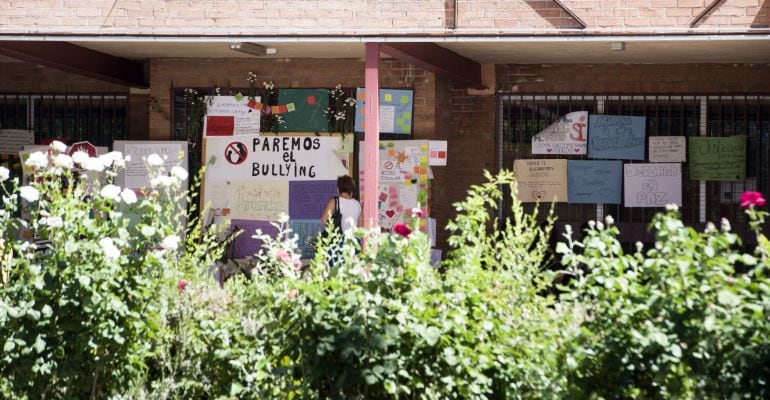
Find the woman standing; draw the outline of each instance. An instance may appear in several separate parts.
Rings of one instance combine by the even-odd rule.
[[[362,225],[363,219],[360,203],[352,196],[356,189],[354,179],[348,175],[344,175],[337,178],[337,190],[340,197],[334,197],[329,200],[321,218],[322,222],[325,226],[327,222],[332,216],[338,206],[341,216],[341,229],[343,233]]]

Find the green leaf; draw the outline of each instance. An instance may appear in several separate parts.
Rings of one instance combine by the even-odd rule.
[[[427,344],[431,346],[435,345],[438,341],[440,337],[440,332],[438,328],[434,326],[431,326],[422,332],[422,337],[426,340]]]
[[[720,304],[731,307],[737,306],[740,302],[740,298],[733,293],[728,290],[724,289],[717,292],[717,299]]]

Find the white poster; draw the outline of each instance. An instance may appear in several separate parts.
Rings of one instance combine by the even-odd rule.
[[[682,205],[682,186],[681,163],[645,163],[641,164],[624,164],[624,207],[663,207],[668,204]]]
[[[587,153],[587,144],[588,132],[587,128],[588,120],[588,111],[578,111],[569,113],[532,137],[532,154],[562,154],[583,155]]]
[[[649,139],[649,161],[654,163],[677,162],[686,162],[686,137],[682,136],[651,136]]]
[[[260,130],[261,107],[259,96],[252,100],[245,96],[240,95],[236,96],[211,96],[206,98],[207,104],[206,114],[204,118],[204,136],[225,136],[258,134]]]
[[[122,174],[117,175],[116,182],[119,186],[134,189],[146,188],[150,186],[150,180],[148,171],[145,162],[146,157],[152,154],[157,154],[163,158],[165,162],[164,168],[167,172],[175,166],[180,166],[186,170],[188,169],[188,158],[187,147],[188,145],[186,141],[115,141],[113,145],[113,150],[122,152],[126,156],[131,158]],[[183,190],[187,190],[187,180],[182,185]]]
[[[447,166],[447,141],[437,141],[431,140],[429,143],[429,165],[434,166]]]
[[[34,144],[34,131],[30,130],[12,129],[0,129],[0,154],[15,154],[23,149],[23,145],[29,145]]]
[[[278,180],[295,181],[332,180],[349,173],[336,153],[341,145],[341,137],[286,136],[276,137],[263,137],[256,135],[245,135],[236,137],[205,137],[206,160],[206,180],[232,181],[237,180],[259,180],[263,181]]]
[[[396,114],[394,106],[381,105],[379,109],[379,132],[394,132],[395,126]]]

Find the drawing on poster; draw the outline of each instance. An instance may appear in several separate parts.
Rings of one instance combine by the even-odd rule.
[[[258,134],[260,130],[261,111],[250,105],[255,103],[253,103],[248,97],[242,96],[209,96],[204,100],[207,102],[206,113],[204,120],[204,136],[227,136],[253,134]],[[256,97],[256,103],[260,101],[260,97]]]
[[[586,148],[588,132],[586,128],[589,116],[587,111],[579,111],[566,114],[543,130],[532,137],[532,154],[566,154],[577,155],[586,154]]]
[[[649,139],[649,162],[686,162],[686,136],[651,136]]]
[[[568,202],[567,179],[567,159],[520,159],[514,161],[514,174],[516,178],[518,197],[522,202]]]
[[[379,126],[380,133],[401,134],[410,135],[412,131],[413,90],[409,89],[383,89],[381,88],[379,92]],[[356,105],[355,132],[364,132],[365,124],[365,88],[357,88],[356,95]]]
[[[690,137],[688,148],[688,163],[690,179],[695,180],[718,181],[743,181],[746,177],[747,136],[742,135],[727,137]]]
[[[645,117],[605,115],[590,115],[589,122],[588,158],[628,160],[645,160]]]
[[[276,108],[281,111],[281,116],[286,123],[279,125],[280,132],[328,132],[328,120],[324,112],[329,105],[329,89],[280,89],[278,93],[278,100],[279,104]]]
[[[581,204],[621,204],[622,172],[622,161],[584,160],[568,160],[568,195],[569,203]]]
[[[677,163],[641,163],[637,164],[624,164],[624,207],[663,207],[668,204],[682,205],[682,187],[681,164]]]

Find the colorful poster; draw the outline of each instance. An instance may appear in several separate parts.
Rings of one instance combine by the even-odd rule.
[[[205,137],[206,161],[206,180],[213,181],[258,180],[262,181],[281,180],[335,180],[348,172],[335,152],[340,148],[340,137],[284,136],[269,136],[245,135],[237,137]]]
[[[336,180],[329,180],[327,181],[293,181],[289,182],[289,216],[292,220],[297,219],[310,219],[319,220],[329,200],[333,197],[338,195],[336,184]]]
[[[272,112],[280,115],[285,122],[278,127],[281,132],[328,132],[328,120],[324,112],[329,105],[329,89],[280,89],[278,92],[278,99],[279,105],[271,107]]]
[[[144,160],[151,154],[158,154],[164,159],[165,163],[164,167],[167,172],[171,170],[174,166],[180,166],[187,170],[188,168],[188,143],[185,141],[115,141],[113,145],[113,150],[122,152],[126,156],[130,156],[130,160],[127,164],[125,169],[116,179],[117,184],[122,187],[126,187],[134,189],[146,188],[150,186],[150,180],[148,171]],[[182,189],[186,191],[189,178],[182,184]]]
[[[686,136],[651,136],[649,139],[649,162],[686,162]]]
[[[586,154],[587,132],[586,128],[588,117],[588,111],[578,111],[569,113],[532,137],[532,154],[560,154],[581,155]]]
[[[642,163],[638,164],[624,164],[624,207],[663,207],[668,204],[682,205],[682,186],[681,163]]]
[[[429,143],[429,147],[430,151],[429,156],[429,165],[434,166],[446,166],[447,162],[447,141],[435,141],[431,140]]]
[[[718,181],[743,181],[746,177],[746,144],[747,137],[742,135],[727,137],[690,137],[688,148],[688,163],[690,179],[695,180]]]
[[[254,102],[247,97],[240,95],[238,96],[210,96],[206,97],[206,114],[204,117],[204,136],[226,136],[256,134],[260,133],[260,127],[261,111],[256,108],[256,104],[261,100],[258,96]]]
[[[289,207],[289,181],[236,181],[228,182],[220,181],[218,182],[206,182],[206,202],[214,212],[216,222],[229,219],[277,221],[281,213],[286,214]]]
[[[379,222],[380,226],[388,229],[397,224],[407,222],[411,214],[412,209],[419,207],[423,210],[426,218],[429,178],[429,142],[425,140],[396,140],[394,141],[381,141],[379,154],[380,176],[380,184],[377,197]],[[359,164],[362,169],[365,164],[365,155],[363,143],[359,147]],[[365,184],[363,170],[359,171],[361,193]],[[422,231],[427,229],[427,221],[424,217],[420,222]],[[367,201],[362,195],[362,201]]]
[[[298,249],[301,254],[301,258],[306,259],[312,258],[315,253],[315,243],[320,232],[324,230],[324,227],[319,219],[310,219],[306,220],[298,219],[290,219],[289,226],[293,235],[297,235],[297,243]]]
[[[12,129],[0,129],[0,154],[16,154],[24,149],[24,145],[29,145],[34,144],[34,131],[30,130]]]
[[[590,115],[589,123],[588,157],[596,159],[645,160],[645,117],[605,115]]]
[[[514,161],[514,172],[516,179],[518,194],[518,198],[523,202],[568,202],[567,177],[567,160],[563,159],[520,159]]]
[[[620,204],[622,187],[622,161],[576,160],[568,160],[568,195],[569,203],[580,204]]]
[[[380,133],[393,134],[401,134],[410,135],[412,131],[413,90],[409,89],[380,89],[379,104],[379,117]],[[358,88],[356,92],[356,105],[355,132],[364,132],[365,126],[365,88]]]

